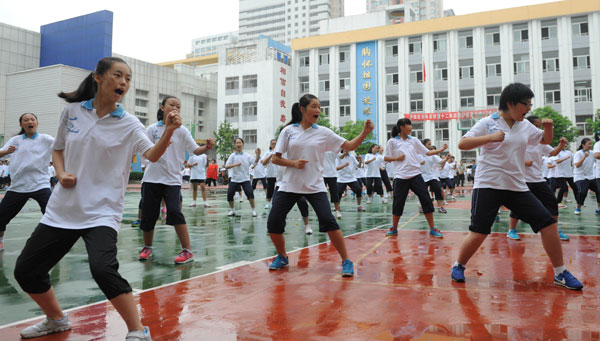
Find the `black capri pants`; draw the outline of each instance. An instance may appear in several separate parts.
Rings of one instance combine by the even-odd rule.
[[[374,190],[378,195],[383,196],[382,182],[381,178],[377,177],[367,177],[366,185],[367,189],[367,195],[369,196],[373,195]]]
[[[357,198],[363,197],[362,196],[362,190],[361,186],[358,181],[353,181],[355,182],[345,183],[339,183],[338,181],[337,186],[338,194],[341,196],[346,189],[347,185],[353,191]]]
[[[258,182],[260,181],[262,184],[263,189],[266,189],[267,187],[267,183],[266,178],[254,178],[252,181],[252,189],[255,190]]]
[[[269,200],[273,198],[275,192],[276,178],[274,177],[268,177],[267,179],[266,177],[267,185],[267,190],[266,199]]]
[[[21,210],[25,205],[28,199],[32,198],[37,201],[42,213],[45,213],[46,206],[52,192],[48,187],[34,192],[22,193],[10,191],[7,191],[4,197],[0,203],[0,231],[5,231],[8,224]]]
[[[14,272],[15,278],[23,290],[30,294],[39,294],[47,292],[51,287],[49,272],[68,252],[79,238],[83,238],[88,254],[88,261],[92,276],[106,297],[110,300],[122,294],[131,292],[132,290],[129,284],[118,272],[119,264],[117,260],[117,231],[110,227],[104,226],[76,230],[52,227],[40,223],[36,228],[27,242],[17,260]]]
[[[402,216],[409,189],[413,191],[418,198],[422,207],[424,215],[425,214],[434,212],[434,207],[431,199],[428,194],[427,187],[421,175],[420,174],[408,179],[400,179],[398,178],[394,179],[393,208],[392,215],[398,216]]]
[[[435,196],[435,200],[439,201],[443,201],[443,197],[441,189],[440,181],[436,179],[429,180],[431,181],[426,182],[426,184],[429,189],[429,191],[433,192]]]
[[[140,229],[144,231],[149,231],[153,230],[160,213],[160,207],[162,199],[164,199],[167,211],[166,225],[175,225],[186,224],[185,218],[181,211],[181,195],[180,186],[176,185],[167,185],[156,183],[144,182],[142,185],[142,200],[141,204],[142,212],[141,216]]]
[[[254,199],[253,190],[252,191],[252,186],[249,180],[248,181],[242,182],[241,183],[235,182],[231,182],[228,184],[227,201],[231,202],[232,201],[234,200],[234,196],[236,192],[240,190],[240,188],[243,190],[247,198],[250,200]]]
[[[563,195],[568,191],[567,184],[573,191],[574,197],[577,199],[579,196],[579,191],[576,185],[575,185],[573,177],[559,177],[561,178],[556,178],[555,187],[553,187],[554,190],[559,187],[559,191],[556,197],[556,199],[558,203],[562,202],[563,198]]]
[[[528,187],[530,192],[537,198],[553,217],[557,216],[559,215],[558,204],[550,187],[545,181],[544,182],[532,183],[526,183]],[[509,217],[516,219],[520,219],[512,210]]]
[[[326,232],[339,230],[340,228],[335,218],[331,212],[330,204],[326,192],[310,193],[311,194],[301,193],[297,193],[277,191],[274,196],[273,205],[268,217],[267,228],[269,233],[278,234],[283,234],[285,230],[287,215],[294,205],[304,196],[314,209],[319,221],[319,232]]]
[[[302,217],[308,217],[309,215],[308,207],[308,203],[305,197],[301,197],[297,202],[296,204],[300,212]],[[277,185],[275,188],[275,193],[277,192],[279,187]]]
[[[331,203],[336,203],[340,202],[340,198],[337,186],[337,177],[326,177],[325,176],[324,181],[327,187],[329,188],[330,196]]]
[[[386,192],[391,192],[392,190],[392,185],[389,178],[387,171],[385,170],[380,169],[381,180],[382,180],[384,187],[385,185]]]
[[[598,185],[598,179],[587,179],[581,180],[575,182],[577,188],[580,195],[577,198],[577,203],[582,206],[583,206],[588,193],[589,188],[596,193],[596,199],[598,204],[600,204],[600,195]]]

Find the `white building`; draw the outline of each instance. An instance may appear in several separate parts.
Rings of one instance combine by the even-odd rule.
[[[269,141],[274,138],[278,127],[289,121],[291,108],[295,99],[294,78],[291,72],[291,49],[271,39],[265,38],[253,41],[248,41],[225,47],[219,48],[218,79],[218,104],[217,117],[219,122],[226,121],[239,130],[239,134],[245,141],[245,150],[253,155],[255,147],[259,147],[264,151],[268,149]]]
[[[424,20],[438,18],[444,16],[443,4],[443,0],[366,0],[367,4],[367,12],[370,12],[384,10],[394,10],[398,11],[398,17],[400,17],[400,11],[406,8],[412,7],[417,16],[417,20]],[[397,21],[392,23],[398,23],[403,21]]]
[[[282,43],[290,44],[292,39],[319,34],[319,21],[331,18],[344,16],[344,0],[239,0],[239,38],[240,42],[256,39],[262,34]]]
[[[346,121],[370,118],[375,121],[378,141],[384,144],[391,128],[399,118],[407,116],[413,120],[413,134],[420,138],[431,138],[435,144],[449,143],[451,153],[467,159],[475,158],[475,151],[458,152],[457,143],[463,132],[459,129],[468,129],[476,119],[497,108],[502,88],[513,81],[529,85],[535,94],[533,109],[549,105],[576,124],[582,135],[591,135],[584,123],[600,105],[600,3],[583,0],[568,0],[545,4],[441,18],[298,39],[293,42],[294,56],[293,70],[298,82],[296,98],[305,93],[312,93],[320,98],[324,113],[328,115],[333,125],[342,127]]]
[[[186,57],[190,58],[203,56],[207,56],[216,54],[219,46],[221,46],[236,43],[238,40],[238,32],[236,31],[234,32],[229,32],[216,35],[208,36],[197,38],[192,40],[192,52]]]

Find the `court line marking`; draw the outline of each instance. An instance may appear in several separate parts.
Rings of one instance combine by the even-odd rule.
[[[205,274],[174,282],[155,287],[142,290],[136,289],[133,291],[133,295],[135,296],[148,291],[155,290],[174,285],[189,281],[223,272],[239,267],[265,261],[266,260],[271,259],[275,256],[271,256],[252,261],[249,261],[249,263],[226,269],[218,270]],[[31,322],[41,319],[43,315],[38,316],[27,319],[14,322],[0,326],[0,329],[8,328],[13,326]],[[63,310],[64,313],[68,313],[77,310],[86,308],[97,305],[109,303],[107,299],[86,305],[78,306]],[[360,231],[343,237],[346,238],[366,233],[380,229],[382,227],[390,225],[388,224],[382,224],[364,231]],[[297,252],[309,248],[329,243],[330,243],[329,240],[288,252],[288,254]]]

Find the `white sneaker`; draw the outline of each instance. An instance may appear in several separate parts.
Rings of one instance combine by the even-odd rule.
[[[147,326],[144,326],[144,330],[142,331],[130,331],[126,336],[126,341],[128,340],[132,341],[137,340],[147,341],[151,341],[151,337],[149,329]]]
[[[448,205],[448,203],[445,199],[443,202],[443,205]]]
[[[64,318],[58,321],[52,320],[46,317],[45,320],[34,325],[28,327],[22,330],[20,334],[22,338],[34,338],[50,334],[69,330],[71,329],[71,325],[68,318],[68,315],[65,314]]]
[[[268,201],[267,203],[266,203],[264,208],[266,209],[270,209],[271,205]]]
[[[313,233],[313,231],[310,225],[305,225],[305,232],[308,236],[309,235]]]
[[[382,198],[382,203],[386,204],[388,202],[387,198],[383,197]]]
[[[190,207],[196,207],[196,205],[197,205],[195,201],[194,202],[193,201],[191,205],[190,203]]]
[[[372,202],[372,199],[370,198],[368,198],[366,203],[369,204],[373,203]]]
[[[341,219],[342,217],[342,216],[340,212],[341,211],[335,211],[336,213],[336,217],[337,219]]]
[[[204,207],[210,207],[209,203],[205,201],[203,204]]]
[[[257,214],[255,210],[252,211],[252,216],[255,217],[257,216]]]
[[[230,210],[228,214],[226,215],[231,216],[235,216],[235,211],[234,210]]]

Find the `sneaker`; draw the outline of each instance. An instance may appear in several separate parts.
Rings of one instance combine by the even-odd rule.
[[[342,262],[342,276],[345,277],[350,277],[354,276],[354,274],[353,263],[348,259],[347,259]]]
[[[507,238],[509,238],[513,240],[520,240],[520,236],[518,234],[515,229],[509,229],[507,234]]]
[[[439,213],[445,213],[443,214],[447,213],[447,210],[443,207],[439,207],[438,210]]]
[[[281,256],[283,255],[278,254],[273,261],[269,267],[270,270],[278,270],[283,268],[284,267],[288,266],[289,262],[288,258],[286,257]]]
[[[568,270],[565,270],[557,276],[554,276],[554,284],[565,287],[565,288],[573,290],[581,290],[583,287],[582,283],[575,278]]]
[[[271,208],[271,204],[268,202],[266,203],[264,208],[266,209],[270,209]]]
[[[131,223],[132,228],[133,227],[139,227],[141,222],[141,220],[139,219],[136,220]]]
[[[457,196],[456,195],[452,195],[452,199],[456,200],[457,198]]]
[[[564,201],[568,203],[569,202],[570,202],[572,201],[568,198],[564,198]]]
[[[366,203],[369,204],[373,203],[372,202],[372,199],[370,198],[368,198]]]
[[[34,338],[50,334],[69,330],[71,329],[71,325],[67,314],[62,319],[58,321],[50,319],[46,317],[45,320],[34,325],[28,327],[22,330],[20,334],[22,338]]]
[[[311,235],[313,232],[313,231],[310,225],[305,225],[305,232],[307,235]]]
[[[147,326],[144,326],[144,330],[142,331],[131,331],[126,335],[126,339],[124,340],[135,341],[133,340],[151,341],[151,337],[149,329]]]
[[[574,213],[576,215],[580,215],[581,213],[581,209],[579,208],[575,208]]]
[[[435,228],[431,229],[430,229],[429,233],[431,237],[432,236],[438,238],[443,238],[443,235],[439,229]]]
[[[208,202],[204,202],[203,205],[205,208],[211,207],[210,206]]]
[[[396,236],[398,233],[398,231],[396,227],[391,227],[386,233],[387,236]]]
[[[255,217],[257,216],[257,214],[255,210],[252,211],[252,216]]]
[[[495,216],[495,221],[498,222],[500,221],[500,216],[498,215]]]
[[[564,241],[568,241],[570,239],[569,236],[568,236],[561,231],[559,230],[558,232],[560,240]]]
[[[342,217],[341,213],[339,212],[341,211],[334,211],[336,212],[335,214],[337,219],[341,219]]]
[[[235,212],[232,210],[230,210],[227,215],[231,217],[231,216],[235,216]]]
[[[151,258],[153,252],[152,248],[146,247],[144,247],[140,253],[138,259],[141,260],[147,260]]]
[[[190,204],[190,207],[196,207],[197,203],[196,205],[196,202],[192,202],[194,203]]]
[[[563,204],[564,203],[559,203],[558,206],[559,209],[564,209],[568,208],[567,205]]]
[[[599,215],[600,213],[600,209],[596,209],[595,212],[596,215]]]
[[[419,213],[423,214],[424,213],[423,208],[419,208]]]
[[[465,282],[465,278],[464,273],[465,268],[462,264],[457,264],[451,268],[451,277],[453,281],[458,282]]]
[[[382,199],[382,203],[386,204],[387,202],[388,204],[388,199],[384,197]]]
[[[357,211],[362,212],[366,211],[366,209],[361,205],[360,204],[357,208]]]
[[[443,202],[443,205],[448,205],[448,203],[445,199]]]
[[[193,260],[193,253],[190,251],[186,249],[183,249],[179,254],[176,258],[175,256],[174,262],[177,264],[183,264],[194,261]]]
[[[167,211],[166,207],[163,207],[161,210],[162,213],[165,214],[167,213]]]

